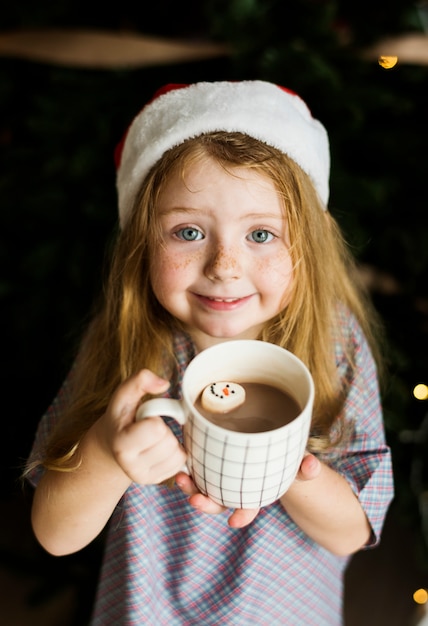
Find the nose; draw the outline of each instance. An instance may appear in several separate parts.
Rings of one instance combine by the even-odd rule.
[[[206,265],[205,272],[206,276],[211,280],[223,281],[226,280],[233,280],[239,278],[242,272],[241,267],[240,254],[238,250],[236,249],[229,248],[223,245],[218,245],[213,251]]]

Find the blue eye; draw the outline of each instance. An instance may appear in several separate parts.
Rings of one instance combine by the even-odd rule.
[[[198,229],[191,227],[185,227],[187,228],[180,229],[176,234],[179,238],[184,240],[187,241],[196,241],[204,238],[203,234]]]
[[[248,236],[249,239],[256,243],[264,243],[272,241],[274,237],[274,235],[268,231],[264,229],[258,229],[256,230],[251,232]]]

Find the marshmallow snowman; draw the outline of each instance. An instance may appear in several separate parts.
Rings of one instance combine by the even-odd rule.
[[[245,400],[245,389],[240,385],[236,383],[225,381],[219,381],[208,385],[204,390],[201,397],[201,404],[204,409],[212,413],[225,413],[229,412],[243,404]]]

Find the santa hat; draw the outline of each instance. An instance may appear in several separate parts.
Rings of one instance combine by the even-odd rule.
[[[147,173],[166,151],[190,138],[214,131],[242,132],[280,150],[289,156],[309,175],[325,208],[328,203],[330,159],[328,135],[323,125],[313,117],[304,101],[292,91],[265,81],[224,82],[203,82],[190,85],[168,85],[159,90],[152,99],[134,119],[116,151],[117,183],[120,224],[125,224],[132,210],[135,198]]]

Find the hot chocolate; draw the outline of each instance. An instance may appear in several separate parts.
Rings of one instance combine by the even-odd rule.
[[[226,412],[212,412],[204,408],[200,395],[195,404],[196,409],[207,419],[211,422],[226,429],[239,432],[257,433],[276,429],[290,422],[300,414],[301,409],[296,400],[289,394],[272,386],[260,383],[239,383],[245,389],[245,401],[241,405]]]

